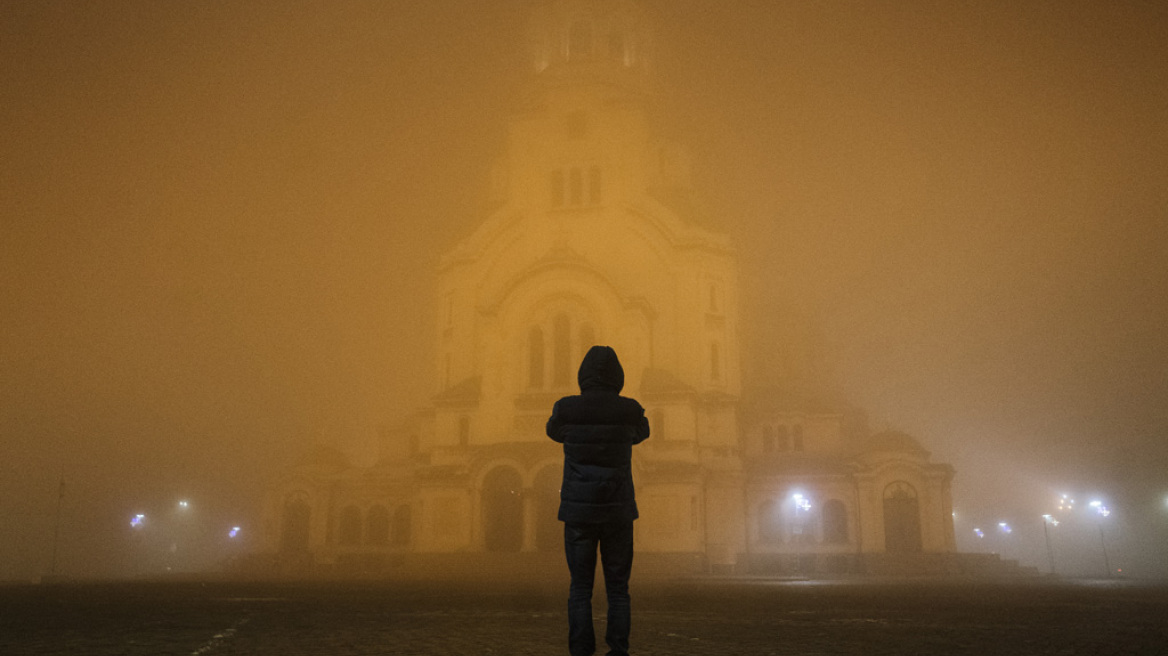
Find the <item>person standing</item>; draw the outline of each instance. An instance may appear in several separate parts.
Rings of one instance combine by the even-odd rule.
[[[570,656],[590,656],[596,651],[591,606],[598,547],[601,557],[608,606],[606,636],[609,656],[627,656],[631,617],[628,583],[633,559],[633,522],[638,516],[631,467],[632,446],[649,438],[650,428],[642,406],[636,400],[619,395],[624,383],[624,372],[615,351],[609,346],[592,346],[584,357],[577,376],[581,394],[563,397],[555,403],[545,431],[550,438],[563,444],[564,463],[558,519],[564,522],[565,552],[571,578],[568,603]]]

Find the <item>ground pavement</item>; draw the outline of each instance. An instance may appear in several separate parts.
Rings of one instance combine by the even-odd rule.
[[[416,655],[421,656],[566,655],[566,581],[543,580],[514,583],[393,581],[291,582],[170,581],[0,586],[0,654],[299,655]],[[1123,581],[999,582],[949,580],[941,582],[807,581],[693,579],[684,581],[634,580],[632,652],[636,656],[874,654],[1066,654],[1168,654],[1168,587]],[[595,602],[598,637],[603,635],[603,601],[600,593]]]

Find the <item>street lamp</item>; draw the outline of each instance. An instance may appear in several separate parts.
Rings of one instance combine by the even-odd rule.
[[[1046,546],[1051,574],[1055,574],[1055,568],[1053,552],[1050,540],[1049,531],[1049,526],[1058,526],[1059,522],[1049,514],[1042,515],[1043,520],[1044,534]]]
[[[1102,519],[1100,519],[1098,525],[1101,547],[1104,559],[1107,577],[1110,578],[1112,576],[1107,549],[1104,535]],[[1100,517],[1105,518],[1111,514],[1110,510],[1098,500],[1094,500],[1090,502],[1089,506],[1094,509]]]

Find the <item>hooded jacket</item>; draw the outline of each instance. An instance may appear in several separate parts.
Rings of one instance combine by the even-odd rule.
[[[593,346],[584,357],[578,373],[579,395],[563,397],[555,403],[545,431],[550,438],[563,444],[564,463],[559,520],[571,523],[601,523],[635,520],[638,516],[631,470],[631,447],[649,437],[650,429],[642,407],[636,400],[618,395],[624,384],[624,371],[614,350],[607,346]]]

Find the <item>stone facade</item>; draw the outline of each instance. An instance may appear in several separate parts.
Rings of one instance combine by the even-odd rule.
[[[688,154],[654,131],[653,39],[646,16],[631,2],[550,1],[533,15],[530,32],[531,74],[507,133],[507,148],[491,174],[491,211],[476,231],[445,255],[438,270],[435,382],[430,408],[381,436],[380,463],[370,468],[353,468],[327,447],[309,455],[274,484],[266,501],[265,550],[299,563],[360,563],[373,569],[403,554],[559,551],[563,532],[555,517],[562,462],[560,447],[544,436],[544,424],[557,397],[576,392],[575,372],[591,344],[612,345],[626,369],[625,394],[643,402],[653,435],[633,452],[640,518],[636,525],[636,549],[714,569],[854,569],[859,554],[953,552],[954,540],[950,494],[951,467],[934,463],[915,440],[898,432],[871,436],[853,426],[845,409],[791,394],[742,389],[737,258],[728,237],[701,228],[691,220]]]

